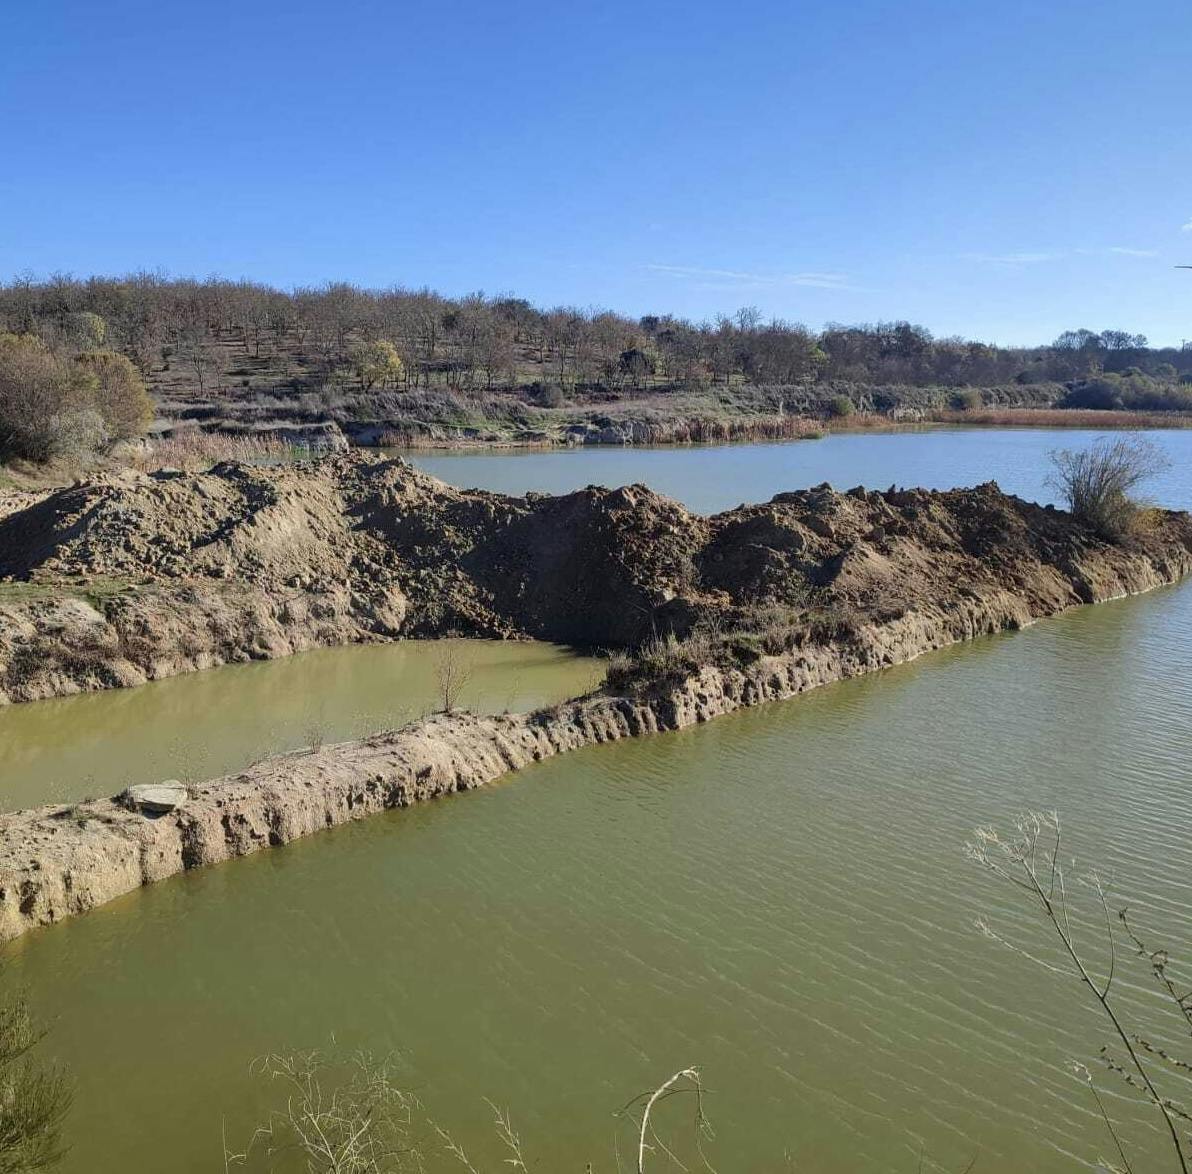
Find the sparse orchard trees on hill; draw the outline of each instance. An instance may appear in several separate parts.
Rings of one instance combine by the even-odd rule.
[[[988,387],[1088,380],[1115,373],[1171,387],[1192,370],[1192,351],[1150,347],[1143,336],[1120,330],[1066,332],[1048,346],[1009,348],[961,338],[940,338],[907,321],[830,325],[817,333],[800,324],[770,319],[751,306],[703,324],[657,313],[634,319],[602,309],[536,308],[524,299],[476,294],[451,300],[426,289],[367,290],[341,281],[288,292],[248,281],[175,279],[142,272],[121,277],[18,279],[0,286],[0,330],[37,334],[53,346],[77,350],[111,349],[129,356],[146,376],[163,368],[165,347],[204,389],[232,349],[274,371],[281,382],[312,366],[334,382],[340,369],[351,373],[354,346],[387,339],[402,356],[411,385],[527,385],[549,379],[563,386],[668,386],[707,378],[716,383],[792,384],[837,381],[878,386]],[[1124,407],[1140,394],[1154,394],[1152,386],[1130,385]],[[652,369],[645,369],[634,352],[650,356]]]
[[[350,350],[349,356],[352,367],[364,390],[369,391],[375,386],[385,387],[400,382],[404,373],[404,365],[394,345],[385,339],[356,343]]]
[[[287,291],[248,281],[176,279],[142,271],[121,277],[18,279],[0,285],[0,332],[33,336],[59,361],[103,351],[130,359],[168,415],[256,424],[264,421],[393,420],[414,411],[414,432],[439,425],[456,427],[460,413],[435,414],[411,398],[384,399],[396,387],[465,395],[467,414],[533,432],[538,423],[522,409],[538,386],[556,386],[578,408],[632,398],[695,392],[704,416],[782,414],[824,417],[843,395],[859,413],[945,410],[956,396],[980,392],[985,408],[1053,407],[1192,412],[1192,348],[1151,347],[1144,337],[1121,330],[1067,332],[1048,346],[1006,347],[955,337],[939,337],[907,320],[830,326],[820,330],[766,316],[752,306],[699,323],[663,313],[633,318],[601,308],[536,307],[523,299],[477,293],[450,299],[427,289],[365,289],[342,281]],[[692,420],[691,404],[676,404],[677,415]],[[482,392],[510,398],[488,405]]]

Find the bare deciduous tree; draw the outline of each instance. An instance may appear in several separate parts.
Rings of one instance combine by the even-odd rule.
[[[445,641],[439,650],[436,659],[436,676],[442,712],[452,713],[456,708],[462,693],[470,683],[474,674],[474,662],[458,643],[453,641]]]

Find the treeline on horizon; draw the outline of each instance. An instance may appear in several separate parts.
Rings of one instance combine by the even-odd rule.
[[[957,337],[937,338],[926,328],[903,321],[856,325],[830,324],[819,331],[747,308],[700,323],[668,315],[629,317],[608,311],[559,306],[545,310],[517,297],[476,294],[453,299],[426,289],[367,289],[341,282],[286,291],[250,281],[176,279],[143,272],[120,277],[21,276],[0,285],[0,332],[37,337],[51,352],[69,354],[102,346],[131,360],[152,387],[167,370],[207,394],[229,382],[229,355],[240,354],[275,377],[278,391],[355,387],[364,391],[439,386],[462,389],[528,389],[532,393],[603,391],[626,393],[729,384],[983,387],[1052,383],[1068,385],[1068,407],[1192,408],[1192,347],[1153,348],[1144,336],[1120,330],[1073,330],[1037,347],[1005,347]]]

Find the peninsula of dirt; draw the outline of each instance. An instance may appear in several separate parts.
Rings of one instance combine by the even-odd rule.
[[[640,486],[518,498],[451,488],[398,461],[346,454],[316,464],[271,468],[224,465],[203,474],[106,477],[23,503],[0,522],[0,681],[10,702],[118,685],[229,661],[274,656],[317,644],[454,633],[537,637],[613,650],[606,686],[592,695],[528,715],[444,714],[358,742],[288,755],[180,792],[177,805],[130,795],[0,816],[0,940],[60,920],[172,873],[238,856],[377,811],[484,784],[526,764],[585,744],[692,725],[723,713],[906,661],[959,640],[1022,626],[1065,609],[1171,583],[1192,570],[1192,517],[1155,510],[1129,541],[1108,544],[1064,513],[1003,495],[994,484],[950,492],[808,489],[704,518]]]
[[[1061,512],[1006,497],[993,485],[951,492],[834,490],[826,485],[704,518],[642,486],[518,497],[450,487],[402,462],[355,453],[275,468],[223,463],[205,473],[109,474],[42,496],[0,517],[0,704],[135,684],[172,674],[347,642],[450,635],[536,638],[610,650],[652,650],[647,676],[712,662],[731,668],[798,648],[861,640],[876,624],[962,621],[964,616],[1005,612],[995,627],[1179,578],[1192,559],[1192,525],[1186,515],[1157,511],[1140,535],[1124,546],[1105,543]]]

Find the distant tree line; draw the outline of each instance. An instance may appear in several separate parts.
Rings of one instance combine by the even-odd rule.
[[[523,385],[529,378],[573,388],[600,387],[615,390],[738,382],[775,385],[825,381],[918,386],[991,386],[1013,382],[1067,382],[1116,375],[1175,383],[1192,378],[1192,348],[1150,348],[1144,336],[1116,330],[1067,332],[1046,347],[1010,348],[954,337],[940,338],[909,322],[828,326],[820,332],[747,309],[700,324],[665,314],[633,319],[616,313],[571,307],[537,308],[524,299],[478,294],[450,299],[426,289],[368,290],[344,282],[286,291],[247,281],[170,279],[147,272],[115,278],[20,277],[0,286],[0,323],[8,333],[37,335],[54,352],[76,345],[80,332],[100,331],[108,348],[126,356],[146,377],[170,363],[188,370],[198,388],[206,391],[218,365],[217,346],[235,346],[247,358],[273,360],[282,374],[299,360],[307,378],[350,381],[365,389],[441,385],[490,388]]]

